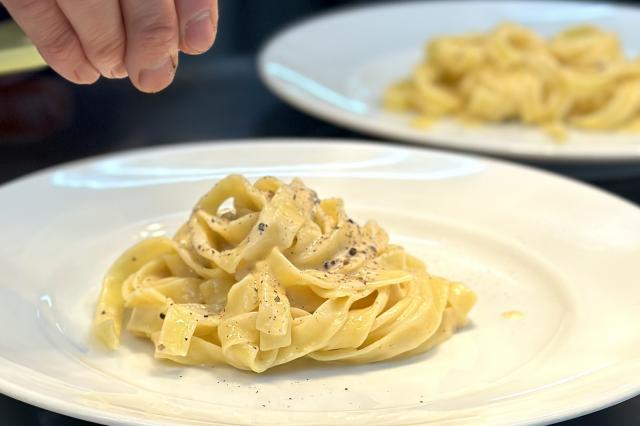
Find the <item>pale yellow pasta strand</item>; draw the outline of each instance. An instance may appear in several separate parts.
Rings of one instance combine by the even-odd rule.
[[[122,286],[125,280],[141,266],[155,258],[173,252],[173,246],[170,240],[159,238],[144,240],[122,254],[109,269],[102,284],[102,288],[96,308],[93,325],[94,335],[109,348],[114,349],[120,345],[120,337],[124,307],[124,300],[122,296]]]
[[[572,118],[572,123],[577,126],[588,129],[609,129],[619,127],[630,121],[640,110],[640,81],[633,81],[625,83],[618,87],[614,94],[612,99],[601,108],[588,115],[579,116]]]

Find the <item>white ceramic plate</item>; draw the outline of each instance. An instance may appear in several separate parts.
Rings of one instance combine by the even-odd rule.
[[[86,160],[34,174],[0,188],[0,325],[0,392],[48,409],[103,423],[159,425],[170,424],[312,425],[499,424],[545,423],[585,413],[631,397],[640,391],[637,325],[640,321],[640,290],[637,265],[640,258],[640,209],[587,186],[549,174],[490,160],[387,145],[348,142],[290,140],[186,145],[143,150]],[[392,239],[427,261],[431,271],[466,283],[477,293],[479,301],[471,314],[472,324],[438,348],[422,356],[362,366],[323,365],[302,361],[259,376],[228,367],[190,368],[152,360],[150,344],[127,336],[120,352],[108,353],[90,339],[89,328],[102,274],[122,249],[147,236],[171,234],[186,217],[194,203],[215,181],[229,173],[243,173],[248,176],[276,175],[286,179],[299,175],[323,196],[343,196],[348,211],[358,219],[375,218],[390,231]],[[501,314],[513,310],[522,311],[523,319],[506,319]]]
[[[637,35],[640,10],[632,7],[585,2],[507,1],[434,1],[430,2],[400,2],[338,11],[304,21],[287,29],[273,38],[263,49],[259,59],[259,71],[265,83],[274,93],[298,108],[331,122],[369,134],[452,149],[489,153],[523,159],[574,162],[640,162],[640,136],[631,134],[571,132],[567,143],[557,145],[538,129],[513,124],[466,128],[453,121],[446,121],[425,130],[410,128],[408,115],[385,112],[381,107],[381,97],[385,87],[406,76],[421,59],[423,43],[434,36],[473,31],[485,31],[504,21],[521,23],[544,35],[550,35],[571,25],[589,23],[614,31],[619,35],[628,54],[635,56],[640,52],[640,39]]]

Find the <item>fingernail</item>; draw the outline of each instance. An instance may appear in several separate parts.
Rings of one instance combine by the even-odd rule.
[[[156,92],[163,89],[172,81],[177,65],[177,57],[172,57],[167,58],[156,66],[147,68],[140,71],[139,76],[139,84],[144,91],[151,92]]]
[[[77,83],[82,84],[89,84],[93,83],[98,79],[100,75],[98,71],[93,67],[88,64],[84,63],[75,68],[74,73],[77,80]]]
[[[120,79],[126,77],[128,74],[127,70],[124,64],[120,63],[111,70],[110,74],[111,78]]]
[[[186,23],[185,30],[185,43],[190,49],[196,52],[203,52],[209,49],[213,43],[214,31],[210,9],[205,9],[196,14]]]

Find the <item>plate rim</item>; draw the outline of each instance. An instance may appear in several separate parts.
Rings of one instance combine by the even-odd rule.
[[[288,144],[297,146],[301,144],[344,145],[373,148],[383,147],[418,152],[424,152],[438,156],[447,156],[467,158],[501,166],[511,167],[542,175],[551,177],[595,191],[600,194],[616,200],[636,209],[640,209],[640,206],[615,193],[600,188],[591,181],[586,181],[532,164],[524,163],[516,159],[501,157],[496,157],[486,153],[448,150],[426,145],[399,143],[389,139],[368,139],[364,136],[357,137],[317,137],[295,136],[269,136],[262,137],[225,138],[219,139],[191,139],[169,143],[118,149],[61,162],[41,168],[13,178],[0,184],[0,191],[7,187],[51,172],[57,169],[78,166],[114,156],[124,156],[140,154],[150,151],[154,153],[165,150],[186,149],[195,149],[208,146],[213,147],[223,145],[241,145]],[[415,3],[420,0],[408,0]],[[456,1],[470,1],[468,0],[452,0]]]
[[[288,91],[289,84],[271,76],[267,70],[268,55],[277,43],[291,32],[302,29],[309,24],[316,23],[349,14],[378,9],[404,7],[414,5],[426,5],[433,6],[449,4],[515,4],[599,6],[604,6],[624,11],[640,12],[640,8],[625,4],[599,0],[587,2],[576,0],[511,0],[507,2],[499,0],[434,0],[426,3],[419,0],[400,0],[392,2],[388,1],[371,4],[346,5],[296,20],[282,27],[269,36],[258,49],[256,67],[259,78],[268,90],[281,100],[298,110],[311,116],[329,123],[373,137],[399,141],[418,146],[457,152],[496,156],[516,160],[538,161],[551,164],[557,163],[614,165],[619,164],[640,164],[640,144],[636,153],[597,152],[557,153],[550,150],[506,149],[485,145],[480,143],[475,146],[432,135],[419,136],[395,131],[393,127],[379,126],[371,126],[373,120],[323,102],[310,96],[298,96]]]
[[[613,202],[622,202],[626,208],[631,208],[640,214],[640,207],[618,195],[607,192],[587,183],[551,172],[501,159],[490,158],[476,154],[444,152],[436,149],[398,145],[394,143],[344,138],[315,138],[289,137],[275,138],[253,138],[222,140],[206,140],[121,150],[83,158],[55,165],[24,175],[0,185],[0,198],[3,191],[12,186],[19,185],[32,179],[40,178],[59,170],[88,164],[114,157],[124,157],[152,152],[159,154],[179,150],[203,150],[228,146],[251,146],[278,145],[294,148],[314,144],[355,147],[365,149],[374,149],[385,148],[403,151],[413,151],[440,157],[459,157],[477,160],[489,165],[502,166],[529,174],[552,177],[570,185],[577,185],[587,190],[593,195],[607,198]],[[69,416],[90,421],[106,422],[122,425],[151,425],[159,423],[157,419],[147,420],[136,417],[125,417],[76,402],[68,401],[61,397],[32,390],[26,386],[22,386],[0,376],[0,392],[10,397],[38,407]],[[640,394],[640,383],[631,389],[608,393],[596,403],[584,404],[577,407],[540,418],[521,421],[513,424],[544,424],[579,417],[611,406],[632,398]],[[173,419],[165,419],[161,424],[173,424]],[[214,424],[226,425],[235,424],[218,421]],[[0,353],[0,359],[13,363],[5,358]]]

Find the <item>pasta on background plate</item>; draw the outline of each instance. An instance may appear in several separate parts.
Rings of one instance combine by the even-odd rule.
[[[438,119],[448,116],[455,116],[468,123],[517,121],[540,126],[557,140],[566,138],[566,125],[589,130],[640,130],[640,61],[626,59],[616,35],[592,26],[579,26],[567,29],[546,41],[527,28],[514,24],[503,24],[488,33],[437,37],[426,45],[424,61],[416,67],[411,77],[390,86],[384,95],[384,106],[390,110],[415,112],[418,116],[414,123],[417,127],[426,127]]]
[[[429,274],[423,263],[405,252],[402,247],[389,244],[387,234],[373,221],[360,226],[346,215],[341,199],[321,199],[297,178],[288,185],[273,177],[264,177],[252,184],[242,176],[232,175],[222,180],[196,204],[187,223],[182,226],[173,239],[155,238],[142,241],[120,256],[106,274],[94,317],[94,333],[108,348],[117,349],[127,310],[127,331],[154,341],[155,357],[191,365],[211,365],[226,363],[240,369],[260,372],[305,356],[320,361],[373,362],[423,352],[445,340],[467,322],[467,315],[475,302],[475,294],[464,286]],[[230,199],[233,203],[233,208],[223,209]]]

